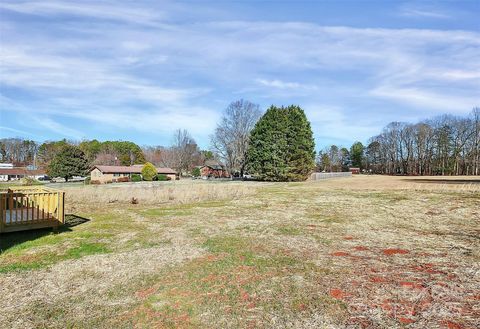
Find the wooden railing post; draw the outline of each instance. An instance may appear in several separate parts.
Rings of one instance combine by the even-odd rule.
[[[2,233],[4,229],[4,222],[6,219],[6,208],[4,213],[4,202],[5,198],[4,197],[4,193],[0,194],[0,233]]]
[[[31,228],[53,227],[56,231],[59,225],[65,224],[65,207],[64,202],[65,196],[65,192],[47,188],[37,189],[39,188],[13,188],[5,192],[0,192],[0,233],[27,230]]]

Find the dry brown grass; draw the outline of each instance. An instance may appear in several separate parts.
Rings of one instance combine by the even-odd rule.
[[[102,206],[114,203],[130,203],[133,198],[137,199],[140,204],[149,205],[189,203],[215,200],[234,199],[241,198],[254,193],[258,187],[258,184],[238,182],[210,182],[184,180],[177,182],[115,184],[107,185],[94,185],[78,187],[65,188],[67,205],[73,205],[78,204],[92,206]]]
[[[92,220],[57,236],[46,236],[10,249],[0,255],[0,308],[9,310],[0,314],[0,327],[164,328],[476,328],[480,326],[480,190],[475,178],[467,178],[472,183],[455,178],[417,178],[368,176],[317,182],[263,184],[186,182],[164,187],[178,189],[178,197],[172,200],[160,189],[143,187],[135,192],[128,186],[74,189],[68,198],[79,202],[78,211]],[[64,260],[55,256],[80,242],[102,244],[108,249],[107,253]],[[16,256],[27,263],[48,253],[51,261],[38,269],[1,272],[2,262],[14,262]],[[132,194],[141,190],[159,194],[150,198],[135,194],[141,200],[139,205],[127,204]],[[116,203],[103,194],[114,190]],[[194,196],[203,191],[207,196]]]

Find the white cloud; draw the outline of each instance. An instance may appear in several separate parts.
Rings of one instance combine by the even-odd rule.
[[[434,18],[439,19],[447,19],[451,18],[449,15],[442,13],[429,10],[425,10],[410,8],[406,8],[401,11],[401,16],[418,17]]]
[[[40,113],[48,119],[42,121],[42,127],[70,136],[83,134],[72,123],[59,118],[77,118],[124,132],[131,128],[137,131],[164,132],[180,127],[188,128],[192,133],[206,136],[213,130],[219,111],[235,97],[244,97],[255,101],[259,99],[268,104],[286,101],[306,106],[313,104],[336,104],[340,110],[328,113],[317,105],[308,111],[313,123],[336,136],[356,133],[362,136],[371,130],[365,125],[354,125],[347,116],[348,111],[363,111],[372,118],[383,115],[363,104],[374,101],[382,102],[388,107],[399,104],[412,111],[466,113],[477,104],[480,91],[480,35],[476,32],[414,29],[357,28],[296,22],[211,21],[206,23],[179,23],[184,8],[178,9],[169,2],[162,2],[151,9],[152,3],[114,2],[22,1],[2,1],[0,10],[49,17],[83,17],[79,20],[69,19],[69,24],[42,23],[44,30],[38,31],[36,26],[23,25],[7,16],[1,27],[9,32],[2,35],[0,84],[14,90],[19,90],[28,97],[16,99],[24,108],[4,103],[3,110],[15,110],[30,114]],[[90,24],[85,24],[85,18],[94,18]]]
[[[44,129],[55,132],[60,135],[66,137],[75,138],[73,139],[79,140],[85,137],[83,133],[75,129],[70,128],[57,122],[50,118],[46,117],[34,117],[36,116],[30,118],[37,124]]]
[[[47,16],[56,15],[68,15],[89,17],[99,19],[116,20],[130,23],[143,24],[151,24],[165,17],[165,13],[157,10],[148,10],[148,8],[141,8],[138,6],[130,7],[120,5],[115,1],[86,1],[41,1],[1,1],[0,8],[21,13],[27,14]]]
[[[277,88],[284,89],[295,89],[300,87],[302,86],[298,83],[294,82],[285,82],[277,79],[273,80],[259,79],[255,80],[260,84],[264,86]]]

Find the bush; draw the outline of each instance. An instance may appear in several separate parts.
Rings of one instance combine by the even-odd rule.
[[[138,182],[142,181],[142,179],[141,175],[137,174],[132,174],[131,177],[131,181],[134,182]]]
[[[156,175],[156,180],[159,181],[165,181],[169,180],[167,176],[164,174],[160,174]]]
[[[148,181],[152,181],[155,177],[157,174],[157,170],[155,166],[151,163],[148,162],[144,164],[144,165],[141,172],[142,174],[143,180]]]
[[[96,180],[91,180],[90,183],[92,185],[99,185],[102,183],[100,181]]]
[[[116,178],[118,179],[115,181],[120,182],[128,182],[130,181],[129,177],[125,176],[123,177]]]
[[[25,177],[21,179],[21,185],[26,186],[38,185],[42,185],[42,183],[35,179],[30,177]]]
[[[86,177],[84,181],[85,186],[86,185],[90,185],[91,183],[91,177]]]
[[[195,177],[199,177],[201,176],[201,172],[199,167],[195,167],[192,171],[192,176]]]

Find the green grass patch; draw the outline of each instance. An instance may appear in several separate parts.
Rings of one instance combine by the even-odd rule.
[[[303,233],[302,229],[299,228],[295,226],[289,225],[282,225],[277,228],[277,230],[280,234],[290,236],[297,236],[302,234]]]
[[[36,270],[56,263],[62,261],[70,259],[77,259],[86,256],[96,254],[102,254],[110,252],[110,251],[106,244],[95,242],[89,242],[83,241],[78,244],[66,249],[60,248],[56,249],[54,248],[39,252],[35,254],[20,254],[17,252],[7,253],[4,257],[0,258],[0,273],[3,273],[15,271]]]

